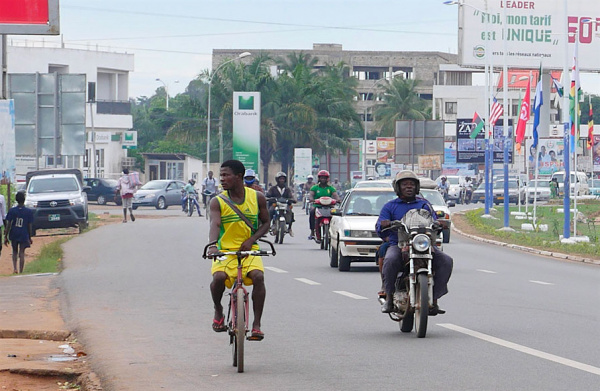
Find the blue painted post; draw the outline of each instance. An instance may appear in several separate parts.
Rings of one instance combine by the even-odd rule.
[[[563,237],[566,239],[570,238],[570,144],[570,128],[569,123],[565,123],[564,138],[564,165],[565,169],[564,188],[563,195],[564,193],[563,204],[564,214],[564,218]]]

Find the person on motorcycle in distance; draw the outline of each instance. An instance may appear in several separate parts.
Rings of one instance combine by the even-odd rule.
[[[449,189],[449,185],[445,176],[442,176],[438,185],[438,189],[443,196],[444,200],[447,201]]]
[[[317,173],[318,183],[311,187],[309,194],[309,200],[313,204],[311,208],[309,217],[310,235],[308,238],[310,240],[314,240],[315,230],[315,208],[319,206],[315,204],[314,205],[314,201],[322,197],[330,197],[334,199],[338,202],[340,201],[338,194],[335,188],[329,184],[330,173],[326,170],[322,170]]]
[[[195,188],[194,187],[195,183],[196,183],[194,179],[190,179],[186,185],[182,190],[184,194],[183,193],[182,204],[182,210],[185,211],[187,200],[189,194],[197,194],[197,192]],[[202,216],[200,209],[200,206],[197,200],[198,199],[193,199],[193,202],[196,207],[199,216]]]
[[[254,170],[250,169],[245,170],[244,181],[245,186],[251,188],[264,194],[265,192],[263,188],[259,185]]]
[[[398,197],[386,203],[382,209],[376,225],[377,234],[383,239],[387,238],[390,244],[386,252],[383,264],[383,281],[386,293],[386,301],[380,310],[384,313],[390,313],[394,311],[393,296],[395,289],[395,283],[398,273],[402,271],[404,266],[402,255],[403,248],[399,247],[398,235],[396,230],[383,230],[391,225],[391,221],[402,219],[407,212],[412,209],[427,209],[435,220],[436,216],[433,208],[429,202],[423,198],[417,196],[420,189],[420,182],[415,173],[409,170],[405,170],[398,173],[393,183],[394,190]],[[434,274],[433,299],[433,306],[430,310],[430,315],[442,314],[446,312],[439,308],[437,301],[448,292],[447,285],[453,269],[453,259],[434,246],[433,250],[432,269]]]
[[[313,175],[308,175],[307,178],[307,182],[304,184],[302,189],[303,195],[309,193],[311,189],[315,184],[313,181],[314,178]]]
[[[293,191],[286,185],[287,179],[287,175],[283,172],[278,172],[276,175],[276,185],[271,187],[266,194],[266,199],[273,198],[285,198],[292,201],[292,204],[296,202]],[[288,223],[288,232],[291,237],[293,237],[292,225],[294,221],[294,215],[292,211],[292,207],[291,203],[288,207],[288,216],[286,216],[286,220]],[[276,204],[269,203],[269,213],[270,221],[272,222],[276,212]]]

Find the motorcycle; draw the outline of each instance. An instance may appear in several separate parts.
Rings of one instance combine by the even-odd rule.
[[[306,215],[309,215],[310,213],[311,204],[310,201],[309,192],[305,192],[304,196],[303,197],[303,208],[305,211]]]
[[[321,197],[314,202],[321,207],[315,207],[315,241],[319,244],[321,249],[328,250],[330,243],[330,233],[329,229],[331,217],[332,217],[331,210],[336,203],[336,200],[330,197]]]
[[[291,214],[288,207],[296,201],[281,197],[279,198],[270,198],[266,201],[270,204],[273,204],[275,208],[275,213],[271,223],[270,234],[275,237],[275,243],[282,244],[284,239],[285,234],[288,233],[288,224],[291,219]]]
[[[186,213],[189,218],[193,215],[195,203],[194,201],[197,200],[197,194],[195,193],[188,193],[186,196],[186,201],[184,210]]]
[[[442,241],[441,234],[441,226],[434,220],[429,211],[422,209],[410,209],[401,220],[392,221],[390,227],[385,229],[397,229],[402,258],[405,263],[403,272],[399,274],[396,280],[393,300],[394,304],[394,311],[388,315],[394,321],[399,322],[401,332],[410,332],[415,328],[417,337],[422,338],[426,337],[429,310],[433,305],[433,275],[432,271],[433,245],[441,246]],[[379,297],[380,304],[385,303],[385,298]]]

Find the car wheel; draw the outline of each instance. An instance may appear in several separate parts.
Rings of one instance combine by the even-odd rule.
[[[450,228],[444,228],[442,232],[443,234],[443,243],[449,243],[450,241]]]
[[[132,208],[133,210],[137,210],[138,206],[137,205],[133,205]]]
[[[330,262],[330,266],[333,268],[337,268],[338,266],[338,256],[337,249],[334,249],[334,247],[331,243],[329,247]],[[338,237],[337,245],[339,248],[339,239]]]
[[[159,198],[156,205],[156,209],[166,209],[167,207],[166,202],[164,197],[159,197]]]
[[[106,203],[106,199],[104,195],[99,195],[97,199],[97,204],[100,205],[105,205]]]
[[[350,257],[344,256],[341,253],[340,247],[338,245],[338,253],[337,251],[338,257],[338,270],[341,271],[349,271],[350,269],[350,263],[351,265]]]
[[[115,199],[115,203],[117,206],[121,206],[122,204],[122,199],[118,198],[120,199]]]

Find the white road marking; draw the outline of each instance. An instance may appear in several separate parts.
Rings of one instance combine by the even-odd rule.
[[[272,271],[276,273],[288,273],[287,271],[274,267],[263,267],[266,269]]]
[[[358,295],[345,291],[332,291],[335,293],[345,296],[355,299],[360,300],[368,300],[368,298],[363,296]]]
[[[295,280],[296,280],[303,283],[310,285],[321,285],[320,283],[304,278],[295,278]]]
[[[542,285],[555,285],[552,283],[546,282],[534,280],[529,280],[529,282]]]
[[[452,324],[446,323],[444,324],[438,324],[439,326],[465,334],[489,342],[530,355],[557,363],[597,375],[600,375],[600,368],[585,364],[558,356],[507,341],[481,333]]]
[[[477,271],[485,273],[493,274],[497,274],[497,272],[483,269],[476,269]]]

